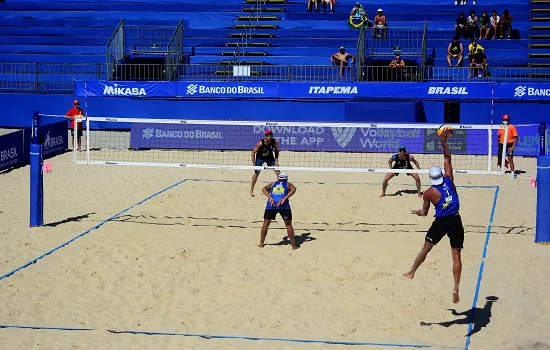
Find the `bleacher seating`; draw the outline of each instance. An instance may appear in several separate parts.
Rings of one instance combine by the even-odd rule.
[[[359,32],[348,27],[348,16],[356,0],[339,0],[335,13],[307,12],[305,0],[281,1],[266,1],[260,14],[267,20],[248,21],[247,17],[256,14],[250,10],[255,4],[253,0],[117,0],[21,0],[13,1],[0,2],[0,62],[25,63],[102,63],[106,61],[105,46],[120,20],[133,25],[162,26],[176,26],[180,20],[184,20],[184,51],[189,57],[186,63],[216,65],[224,61],[231,61],[236,52],[235,44],[242,41],[243,26],[261,24],[269,28],[250,31],[249,46],[238,51],[243,61],[266,65],[292,65],[325,66],[330,65],[329,57],[342,45],[355,54]],[[511,1],[483,0],[477,5],[455,6],[451,0],[409,0],[369,1],[362,2],[370,18],[374,17],[377,8],[382,7],[388,19],[390,38],[392,28],[403,27],[423,28],[427,19],[427,50],[434,67],[446,67],[446,48],[454,33],[453,26],[459,12],[467,13],[474,8],[477,14],[495,9],[500,14],[507,8],[514,17],[514,28],[519,30],[521,40],[486,40],[479,42],[485,49],[491,67],[524,67],[548,62],[548,57],[535,54],[547,53],[549,37],[530,38],[533,15],[529,13],[531,6],[528,0]],[[433,79],[453,79],[457,74],[446,69],[433,71]],[[536,13],[536,22],[543,22],[550,14],[540,9]]]

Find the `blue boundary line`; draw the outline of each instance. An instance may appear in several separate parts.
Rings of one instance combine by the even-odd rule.
[[[62,244],[51,250],[45,253],[23,265],[8,273],[0,277],[0,281],[6,278],[11,276],[21,270],[33,264],[47,256],[64,247],[78,239],[84,236],[90,232],[101,227],[106,223],[116,218],[122,214],[138,206],[162,193],[171,189],[187,181],[187,179],[184,179],[164,189],[157,192],[152,195],[121,211],[96,225]]]
[[[151,335],[179,336],[188,337],[199,337],[207,339],[238,339],[262,341],[278,341],[304,343],[322,343],[334,345],[356,345],[371,346],[390,347],[413,348],[434,348],[430,345],[410,344],[377,343],[373,342],[347,341],[315,340],[303,339],[282,338],[260,337],[239,336],[221,335],[194,334],[190,333],[155,332],[128,330],[119,331],[108,330],[109,332],[117,334],[128,334]]]
[[[475,309],[477,305],[484,267],[487,254],[488,244],[490,239],[496,206],[500,187],[496,185],[492,209],[491,213],[486,237],[481,262],[480,264],[478,277],[472,305],[472,310],[470,316],[468,331],[465,346],[465,350],[468,350],[470,345],[471,339],[471,332],[473,328],[475,319]]]
[[[16,329],[22,329],[43,330],[47,330],[66,331],[90,331],[95,329],[89,328],[73,328],[57,327],[35,326],[13,325],[0,325],[0,329],[9,329],[7,328]]]

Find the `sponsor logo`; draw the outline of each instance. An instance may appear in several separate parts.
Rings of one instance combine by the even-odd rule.
[[[198,129],[194,130],[171,130],[159,129],[147,128],[142,131],[142,139],[148,140],[153,138],[158,139],[223,139],[221,131],[206,131]]]
[[[514,93],[514,97],[523,97],[526,93],[526,86],[519,86],[515,88]]]
[[[48,131],[45,138],[44,144],[44,148],[45,150],[49,150],[53,148],[63,147],[64,145],[64,140],[63,135],[60,135],[56,137],[50,137],[50,132]]]
[[[541,96],[550,97],[550,89],[546,88],[535,88],[523,86],[519,86],[515,88],[514,93],[514,97],[517,97],[521,98],[525,96],[525,95],[530,96]]]
[[[428,88],[428,94],[431,95],[468,95],[468,92],[466,87],[449,87],[433,86]]]
[[[0,162],[3,162],[8,161],[14,159],[18,157],[16,147],[12,147],[12,148],[5,149],[0,151]]]
[[[335,128],[331,128],[332,132],[333,135],[337,142],[340,147],[345,148],[353,138],[355,134],[356,130],[356,128],[343,128],[333,127]]]
[[[205,94],[223,94],[246,95],[261,95],[265,94],[264,87],[260,86],[206,86],[195,84],[188,84],[186,95]]]
[[[356,86],[310,86],[309,90],[309,94],[318,94],[339,95],[347,95],[358,94],[358,90]]]
[[[119,87],[119,84],[116,83],[111,86],[105,86],[104,88],[103,95],[112,96],[146,96],[147,94],[144,88],[139,88],[135,87],[131,88],[127,87]]]
[[[153,137],[154,137],[154,129],[152,128],[148,128],[143,130],[143,136],[141,136],[145,139],[149,139]]]

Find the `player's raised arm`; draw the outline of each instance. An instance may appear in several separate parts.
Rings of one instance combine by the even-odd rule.
[[[444,175],[448,177],[453,181],[454,181],[453,170],[451,159],[451,153],[447,144],[447,139],[449,138],[450,134],[451,133],[442,133],[440,136],[440,140],[442,145],[444,158],[444,171],[445,171]]]

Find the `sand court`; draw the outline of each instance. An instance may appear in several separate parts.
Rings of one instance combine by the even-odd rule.
[[[2,228],[2,275],[93,227],[103,224],[80,238],[0,282],[1,324],[88,328],[94,331],[69,331],[65,339],[58,331],[0,329],[0,340],[17,346],[38,344],[69,349],[74,344],[112,348],[128,345],[139,348],[247,348],[299,349],[332,348],[336,346],[269,341],[231,340],[160,336],[116,335],[105,330],[125,330],[338,341],[464,348],[469,327],[474,327],[470,348],[527,348],[537,342],[550,343],[543,326],[550,307],[543,300],[550,288],[535,281],[548,273],[549,251],[533,243],[535,199],[525,182],[522,196],[510,188],[510,181],[504,177],[470,176],[456,177],[466,233],[460,305],[451,304],[452,279],[450,246],[446,238],[432,251],[412,282],[400,276],[409,269],[432,219],[409,215],[410,210],[420,208],[422,202],[411,192],[415,182],[405,175],[391,181],[386,198],[378,199],[383,174],[289,173],[299,192],[291,199],[296,233],[302,247],[291,252],[282,220],[272,223],[264,249],[257,248],[265,201],[259,187],[274,178],[273,172],[262,172],[253,199],[248,194],[248,172],[124,167],[73,166],[69,154],[53,159],[54,171],[46,176],[46,218],[50,225],[40,229],[26,230],[28,194],[14,188],[27,186],[24,169],[15,170],[2,178],[11,185],[7,196],[21,199],[0,209],[10,223]],[[480,264],[487,237],[497,187],[499,192],[483,279],[478,283]],[[478,314],[487,319],[471,326],[468,317],[478,285]],[[510,334],[515,328],[525,330],[519,337]],[[532,166],[532,160],[525,160],[525,167]],[[524,204],[511,208],[513,201]]]

